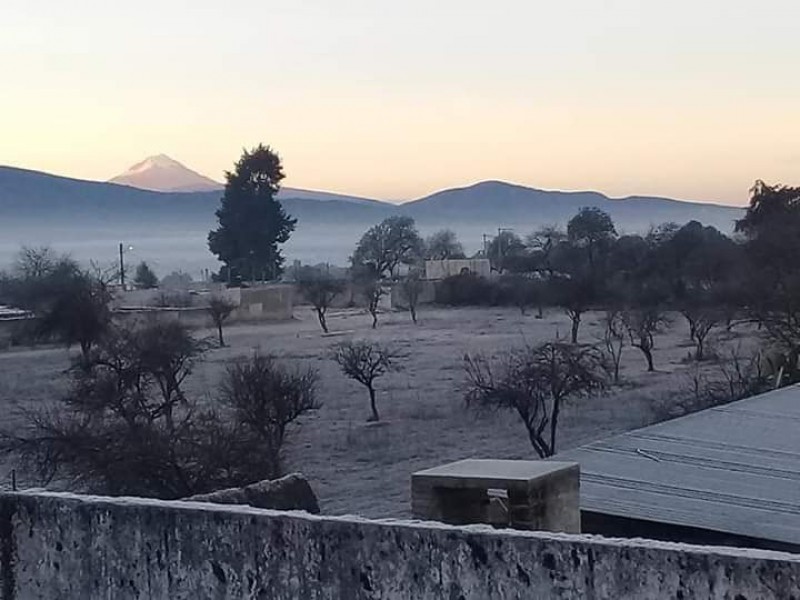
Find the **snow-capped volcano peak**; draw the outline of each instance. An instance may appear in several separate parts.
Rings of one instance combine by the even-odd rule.
[[[164,154],[159,154],[147,158],[131,167],[126,173],[137,173],[145,171],[152,168],[185,168],[182,164],[175,160]]]
[[[190,169],[179,162],[164,154],[159,154],[147,158],[131,167],[125,172],[109,180],[110,182],[155,191],[188,192],[217,190],[223,188],[221,184]]]

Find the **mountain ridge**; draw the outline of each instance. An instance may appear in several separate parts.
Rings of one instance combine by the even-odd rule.
[[[615,220],[633,215],[638,223],[648,219],[658,223],[668,220],[684,221],[711,217],[709,224],[717,225],[722,214],[730,223],[743,208],[647,196],[631,196],[615,199],[595,191],[573,191],[545,190],[494,180],[489,180],[460,187],[441,190],[427,196],[399,204],[326,192],[283,188],[279,194],[280,199],[314,220],[314,210],[329,217],[347,203],[360,208],[343,211],[360,222],[364,220],[357,216],[373,218],[379,214],[406,214],[418,219],[445,222],[449,220],[486,222],[543,221],[564,220],[584,206],[595,206],[609,212]],[[203,210],[212,214],[211,205],[217,206],[222,190],[192,192],[146,190],[117,183],[77,179],[38,171],[0,165],[0,208],[24,210],[43,204],[61,206],[72,199],[77,211],[82,203],[89,207],[126,212],[133,207],[119,204],[125,202],[139,202],[149,209],[161,204],[161,210],[168,213],[183,210]],[[730,230],[732,226],[726,225],[721,229]]]
[[[284,197],[280,200],[287,212],[299,221],[287,247],[287,256],[310,262],[345,264],[353,246],[367,228],[394,214],[413,217],[423,236],[445,227],[454,230],[470,253],[479,250],[484,235],[496,232],[498,228],[511,228],[522,236],[544,225],[565,224],[583,206],[595,206],[611,214],[619,232],[645,232],[651,226],[670,221],[681,223],[697,220],[731,234],[735,219],[741,218],[744,209],[648,197],[611,199],[598,192],[554,192],[497,182],[483,182],[462,188],[443,190],[411,202],[397,205],[376,201],[360,203],[324,195],[323,199]],[[88,181],[0,165],[0,269],[20,244],[51,245],[89,260],[115,246],[110,241],[132,240],[139,249],[160,248],[146,258],[159,263],[167,255],[173,268],[212,267],[215,263],[206,246],[208,231],[216,226],[215,212],[220,204],[221,192],[157,192],[106,182]]]

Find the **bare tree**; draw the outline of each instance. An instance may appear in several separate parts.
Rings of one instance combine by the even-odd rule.
[[[220,348],[225,346],[223,334],[223,325],[236,308],[236,304],[226,297],[220,296],[213,296],[208,302],[207,311],[211,318],[218,332],[218,337]]]
[[[646,358],[649,373],[655,371],[652,351],[654,347],[654,335],[662,330],[668,321],[663,313],[656,307],[626,308],[621,315],[632,346],[639,349]]]
[[[335,349],[333,357],[345,375],[367,387],[369,393],[371,410],[372,414],[368,421],[376,421],[380,419],[376,404],[376,392],[374,386],[375,380],[392,370],[396,369],[396,360],[400,357],[395,350],[367,341],[349,341],[338,345]]]
[[[705,359],[706,340],[714,328],[719,326],[727,319],[723,308],[715,306],[700,306],[689,304],[683,307],[680,312],[688,322],[690,333],[690,338],[695,346],[695,360],[702,361]]]
[[[315,375],[309,371],[290,372],[266,358],[254,357],[248,364],[230,366],[221,385],[219,403],[198,402],[184,393],[184,383],[204,348],[178,323],[154,323],[141,329],[115,329],[93,350],[91,363],[75,367],[70,392],[62,401],[25,414],[26,426],[0,432],[0,450],[11,455],[26,472],[35,472],[45,481],[57,478],[75,489],[113,495],[129,495],[173,499],[241,485],[280,476],[280,450],[289,424],[316,405],[314,398]]]
[[[610,365],[613,371],[613,379],[614,383],[620,383],[620,373],[621,357],[626,341],[626,330],[624,321],[622,311],[613,308],[607,310],[602,320],[603,326],[603,331],[601,340]]]
[[[605,385],[605,370],[601,353],[593,347],[553,342],[506,352],[496,365],[482,355],[465,355],[464,362],[468,386],[465,398],[468,406],[480,409],[516,411],[526,427],[532,447],[542,459],[555,454],[560,413],[565,400],[601,391]]]
[[[595,297],[592,282],[588,279],[579,275],[574,277],[563,277],[554,279],[553,283],[557,301],[569,317],[571,322],[571,332],[570,339],[573,344],[578,344],[578,336],[583,314],[589,310]]]
[[[346,286],[344,282],[325,275],[317,273],[307,275],[303,275],[299,278],[297,283],[299,291],[306,301],[312,304],[316,313],[321,327],[324,333],[329,333],[326,317],[326,314],[334,299],[344,291]]]
[[[379,279],[363,279],[360,284],[362,293],[367,300],[367,309],[372,318],[372,329],[377,328],[378,318],[378,311],[381,299],[385,293],[383,282]]]
[[[13,267],[14,274],[18,277],[25,279],[40,279],[52,273],[59,261],[66,257],[58,257],[52,249],[46,246],[38,247],[22,246],[16,257]]]
[[[424,282],[418,271],[412,271],[404,278],[401,284],[401,288],[404,297],[407,303],[408,307],[413,323],[417,324],[417,314],[416,310],[418,305],[420,296],[423,290]]]

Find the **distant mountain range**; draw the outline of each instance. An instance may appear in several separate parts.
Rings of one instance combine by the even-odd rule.
[[[522,236],[544,224],[563,224],[583,206],[595,206],[610,213],[620,231],[631,232],[646,230],[649,226],[669,221],[683,223],[695,219],[729,233],[742,213],[740,208],[652,197],[609,198],[597,192],[568,192],[540,190],[498,181],[487,181],[466,187],[445,190],[420,199],[400,204],[343,195],[286,188],[279,195],[287,212],[298,219],[298,227],[287,249],[287,255],[308,260],[344,263],[363,230],[387,216],[401,214],[413,217],[424,235],[442,227],[452,228],[470,251],[478,250],[483,234],[491,234],[499,228],[511,228]],[[66,248],[81,248],[93,239],[159,239],[161,243],[184,244],[199,256],[192,265],[214,263],[205,246],[205,236],[215,223],[214,213],[219,204],[221,189],[191,192],[146,190],[116,183],[78,180],[35,171],[0,166],[0,266],[4,262],[2,252],[21,243],[34,244],[47,243]]]
[[[224,189],[224,185],[189,168],[178,161],[164,154],[159,154],[148,158],[132,166],[125,172],[110,179],[108,183],[115,183],[149,191],[168,192],[193,192],[220,191]],[[349,196],[334,193],[290,188],[283,188],[278,195],[279,199],[292,198],[299,198],[323,201],[338,200],[363,204],[373,204],[379,201],[369,199]]]

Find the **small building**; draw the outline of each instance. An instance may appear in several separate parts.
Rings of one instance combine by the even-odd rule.
[[[615,537],[637,537],[705,544],[752,547],[800,553],[800,386],[785,388],[595,442],[586,446],[558,454],[553,460],[578,462],[581,470],[581,518],[583,532]]]
[[[425,260],[425,279],[434,281],[461,274],[468,273],[488,278],[491,274],[491,265],[489,260],[481,258],[479,259],[461,259]]]

